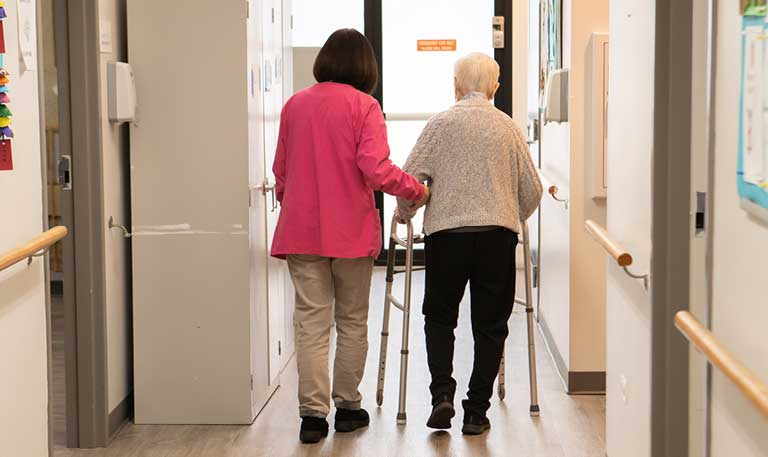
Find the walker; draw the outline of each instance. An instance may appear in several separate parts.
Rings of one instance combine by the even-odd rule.
[[[403,312],[399,396],[399,404],[396,423],[403,425],[407,422],[406,409],[407,380],[409,347],[409,335],[412,275],[413,271],[422,271],[424,267],[413,267],[413,253],[414,245],[424,243],[424,234],[414,235],[412,221],[405,222],[407,230],[407,238],[403,239],[397,234],[398,224],[397,217],[392,217],[387,263],[383,324],[382,328],[377,391],[376,399],[379,408],[383,403],[390,315],[390,305]],[[528,224],[522,222],[525,274],[525,300],[515,298],[515,303],[525,306],[527,319],[529,374],[531,405],[530,403],[530,416],[538,416],[540,412],[538,401],[535,350],[535,330],[532,300],[532,271]],[[392,295],[394,275],[405,273],[405,283],[404,298],[402,303]],[[505,356],[502,355],[498,378],[498,395],[502,401],[505,397]],[[405,268],[395,268],[395,255],[397,245],[406,249]]]

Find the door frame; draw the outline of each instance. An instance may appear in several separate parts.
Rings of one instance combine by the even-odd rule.
[[[70,236],[64,241],[65,259],[65,347],[67,448],[105,447],[109,440],[109,420],[107,388],[106,314],[103,194],[101,144],[101,124],[99,46],[99,17],[98,2],[83,0],[56,0],[53,4],[54,29],[58,72],[59,108],[59,139],[62,155],[70,155],[77,150],[77,156],[72,162],[72,187],[70,199],[63,199],[70,204]],[[48,334],[49,407],[49,437],[52,438],[52,340]],[[47,326],[51,329],[51,298],[49,287],[46,299]],[[40,86],[41,125],[44,125],[44,111],[45,101],[41,75]],[[42,46],[42,15],[38,7],[38,47]],[[48,225],[48,200],[43,192],[44,224]],[[46,139],[43,135],[40,153],[44,159],[47,153]],[[38,54],[39,68],[44,68],[42,64],[43,54],[41,50]],[[49,438],[49,456],[53,454],[53,440]],[[47,182],[46,170],[43,166],[43,182]]]
[[[494,10],[496,16],[504,16],[505,45],[503,49],[495,49],[494,57],[500,67],[500,87],[495,98],[495,106],[502,111],[512,117],[513,113],[513,61],[512,24],[513,4],[512,0],[494,0]],[[379,79],[378,84],[372,95],[380,104],[382,111],[386,113],[384,104],[383,59],[383,17],[382,8],[383,0],[364,0],[364,33],[373,47],[378,66]],[[384,211],[384,194],[380,191],[374,191],[375,205],[379,212],[381,227],[385,227],[387,220]],[[386,265],[388,248],[388,242],[384,238],[384,233],[382,229],[381,242],[381,252],[376,261],[376,265]],[[424,250],[414,250],[414,265],[425,265]],[[405,250],[397,250],[395,258],[396,264],[401,266],[405,264]],[[492,18],[488,20],[488,36],[491,37]]]
[[[652,311],[651,378],[651,455],[661,457],[676,457],[689,455],[689,344],[673,325],[676,312],[689,309],[690,293],[691,154],[692,100],[691,82],[693,49],[692,42],[693,25],[692,2],[698,0],[656,0],[654,124],[652,162],[652,239],[651,273],[652,283],[650,295]]]

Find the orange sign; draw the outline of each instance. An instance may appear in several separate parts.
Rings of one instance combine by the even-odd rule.
[[[457,51],[457,40],[417,40],[417,50],[426,52],[433,51]]]

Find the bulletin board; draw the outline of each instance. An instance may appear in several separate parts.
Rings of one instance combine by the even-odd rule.
[[[563,64],[562,57],[562,0],[540,0],[540,33],[541,39],[539,86],[540,95],[543,99],[546,84],[549,74],[553,71],[562,68]]]
[[[768,221],[768,27],[765,0],[755,0],[742,2],[742,37],[740,99],[738,159],[737,172],[737,184],[742,208],[755,216]]]

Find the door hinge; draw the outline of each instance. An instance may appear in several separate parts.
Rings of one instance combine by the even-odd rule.
[[[271,16],[272,24],[276,23],[275,22],[275,10],[273,7],[271,10]]]
[[[246,0],[246,18],[250,18],[250,0]]]
[[[281,341],[278,341],[278,355],[280,356],[282,353]]]
[[[252,373],[250,376],[250,388],[252,392],[254,389],[254,377]]]

